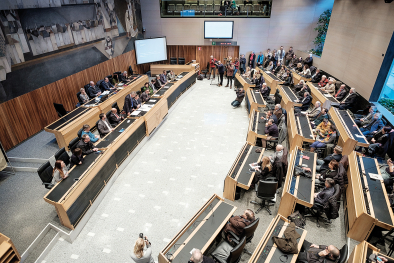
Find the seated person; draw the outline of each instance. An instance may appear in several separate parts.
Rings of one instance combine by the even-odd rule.
[[[80,90],[80,94],[79,97],[84,105],[86,103],[89,101],[89,97],[86,93],[85,88],[81,88]]]
[[[301,74],[305,76],[310,76],[311,74],[311,70],[310,72],[309,66],[308,64],[304,64],[303,70],[302,70]]]
[[[272,70],[273,74],[276,75],[277,75],[282,67],[281,63],[279,62],[278,61],[276,68]]]
[[[156,76],[156,80],[154,84],[154,85],[156,89],[157,90],[158,90],[165,85],[160,81],[160,76],[158,75]]]
[[[90,140],[89,136],[86,134],[84,134],[79,142],[78,141],[77,148],[81,148],[83,156],[84,155],[87,155],[93,152],[99,151],[98,150],[98,149],[94,147],[93,143]]]
[[[331,123],[327,120],[329,119],[324,119],[323,122],[322,122],[316,127],[316,131],[315,132],[317,136],[321,137],[325,137],[328,133],[330,129]]]
[[[255,86],[261,89],[263,84],[264,82],[265,84],[265,81],[263,75],[264,74],[262,74],[258,71],[256,71],[256,75],[255,73],[251,81],[251,82],[255,84]]]
[[[90,140],[90,141],[94,142],[99,141],[97,140],[101,137],[98,135],[94,135],[90,130],[90,126],[88,124],[84,124],[86,125],[83,125],[83,130],[81,134],[82,135],[87,134],[89,136]]]
[[[156,88],[155,85],[156,79],[152,79],[150,83],[149,81],[149,85],[150,89],[154,92],[152,93],[156,92]]]
[[[284,147],[282,145],[278,144],[276,147],[275,151],[273,155],[269,156],[271,163],[273,164],[277,161],[281,160],[284,153]]]
[[[99,131],[99,132],[103,137],[114,130],[111,126],[107,120],[106,115],[104,113],[100,113],[99,116],[100,119],[97,124],[97,128]]]
[[[119,76],[119,82],[127,82],[128,80],[128,76],[127,71],[125,71],[120,75]]]
[[[304,97],[302,98],[304,99],[297,101],[303,105],[299,107],[300,106],[295,107],[294,110],[296,113],[300,113],[302,111],[307,111],[309,108],[312,101],[312,97],[309,94],[309,92],[304,92]]]
[[[304,240],[304,242],[302,246],[301,251],[298,255],[297,261],[295,262],[303,262],[305,261],[309,263],[318,263],[322,262],[327,263],[333,263],[337,262],[338,258],[340,257],[340,253],[339,249],[332,245],[326,246],[327,245],[323,245],[317,246],[319,245],[312,244],[306,240]]]
[[[312,83],[317,83],[321,80],[322,76],[321,71],[320,73],[320,69],[317,68],[315,72],[312,76]]]
[[[119,115],[118,116],[117,110],[116,108],[112,108],[111,111],[109,118],[109,123],[110,121],[111,126],[117,126],[124,118],[123,116]]]
[[[250,78],[251,72],[251,71],[250,67],[247,67],[245,73],[241,75],[244,77],[249,78]]]
[[[329,78],[329,82],[324,87],[320,88],[320,91],[322,91],[322,93],[327,93],[331,95],[334,95],[335,93],[335,79],[333,78]]]
[[[325,138],[322,137],[310,145],[310,151],[313,152],[314,152],[316,148],[325,148],[327,144],[334,144],[335,141],[337,137],[336,130],[335,126],[333,125],[329,127],[329,129],[328,133]]]
[[[313,129],[321,123],[325,118],[329,119],[329,117],[327,113],[328,113],[328,110],[324,108],[322,110],[312,122],[311,120],[311,125]]]
[[[262,147],[265,148],[266,148],[267,142],[267,140],[270,140],[272,136],[273,137],[277,138],[279,135],[279,131],[277,125],[275,124],[273,119],[269,119],[265,126],[266,126],[265,131],[264,133],[267,135],[267,139],[261,139],[262,143]]]
[[[367,125],[372,121],[374,116],[377,111],[377,110],[376,106],[372,106],[369,108],[369,112],[367,116],[360,115],[358,114],[354,114],[354,117],[358,118],[354,120],[358,127],[362,127]]]
[[[381,154],[382,156],[383,148],[382,146],[387,142],[389,133],[391,131],[391,127],[390,126],[386,126],[378,132],[374,134],[372,138],[369,141],[370,144],[367,151],[368,155],[373,157],[376,155],[380,156]]]
[[[273,67],[273,61],[270,61],[267,67],[264,68],[265,71],[272,71]]]
[[[89,86],[87,92],[88,92],[88,96],[91,98],[93,98],[97,96],[101,95],[101,91],[99,87],[97,87],[93,81],[90,81]]]
[[[270,89],[265,82],[264,82],[261,87],[260,92],[262,96],[263,98],[264,96],[264,98],[269,96],[270,92]]]
[[[144,91],[148,90],[148,94],[151,95],[154,93],[153,88],[149,85],[149,81],[148,83],[147,81],[141,89],[141,92],[146,92]]]
[[[324,74],[321,79],[318,83],[318,87],[321,88],[326,86],[328,82],[328,80],[326,76]]]
[[[168,72],[167,75],[167,80],[169,81],[173,81],[175,78],[176,77],[174,72],[172,71],[174,70],[170,70],[169,74]]]
[[[243,88],[242,87],[237,90],[236,91],[236,99],[230,104],[235,108],[240,106],[245,96],[245,92]]]
[[[278,120],[276,116],[277,115],[273,115],[272,111],[267,111],[266,113],[266,117],[264,118],[265,117],[261,117],[261,119],[266,120],[273,119],[275,124],[278,125]]]
[[[294,85],[293,91],[298,92],[304,87],[305,83],[305,82],[304,80],[300,80],[300,82],[298,84]]]
[[[337,161],[338,162],[340,162],[342,158],[342,147],[341,147],[337,145],[334,149],[334,153],[325,157],[324,159],[317,159],[316,162],[316,171],[319,172],[323,170],[325,170],[329,168],[328,165],[333,159]]]
[[[316,102],[313,108],[307,111],[306,114],[309,118],[311,120],[315,119],[320,113],[321,111],[321,103],[320,101],[316,101]]]
[[[308,85],[306,84],[304,84],[304,85],[301,89],[297,94],[298,99],[299,98],[303,98],[304,97],[304,93],[307,92],[310,94],[311,94],[311,91]]]
[[[111,83],[107,77],[105,77],[104,81],[101,82],[100,87],[103,92],[106,91],[111,91],[111,89],[115,89],[114,85]]]
[[[283,115],[283,111],[280,104],[276,104],[274,109],[273,114],[274,115],[276,116],[278,121],[279,121],[282,115]]]
[[[164,85],[168,82],[167,79],[166,69],[165,71],[164,69],[162,74],[160,74],[160,79],[161,83],[163,83]]]
[[[151,90],[147,89],[145,91],[141,93],[141,98],[140,96],[142,103],[148,102],[150,99],[150,91]]]
[[[136,94],[135,99],[137,103],[137,107],[140,108],[142,104],[142,101],[140,97],[141,92],[137,91]]]
[[[286,86],[291,86],[293,83],[293,76],[289,69],[287,69],[286,72],[286,79],[285,77],[283,85]]]
[[[355,88],[351,88],[347,97],[341,102],[340,101],[339,109],[344,110],[346,110],[352,108],[356,102],[357,96],[357,94],[355,92]]]
[[[253,184],[257,184],[259,180],[264,180],[269,177],[273,177],[273,168],[269,157],[268,156],[264,156],[260,162],[256,163],[254,163],[255,166],[259,166],[261,168],[256,168],[255,171],[255,175],[253,179]]]
[[[297,63],[297,65],[295,69],[294,70],[298,73],[302,72],[303,70],[303,68],[302,63]]]
[[[202,254],[202,252],[198,249],[194,249],[192,253],[191,257],[189,261],[191,263],[215,263],[215,261],[211,258]]]
[[[286,71],[286,67],[283,65],[282,65],[279,71],[276,75],[279,79]]]
[[[383,127],[384,125],[381,119],[381,113],[375,113],[374,116],[373,120],[367,125],[362,127],[360,130],[364,135],[365,136],[370,135],[375,133]]]
[[[330,178],[334,180],[334,181],[338,174],[339,163],[335,160],[333,158],[328,165],[328,169],[322,170],[320,174],[316,174],[315,177],[315,179],[321,182],[323,182],[328,178]],[[334,183],[338,183],[340,182],[336,182]]]
[[[344,99],[347,93],[346,88],[345,90],[346,85],[344,84],[342,84],[339,89],[337,93],[333,96],[339,101],[340,101]]]
[[[393,188],[394,178],[394,164],[391,159],[386,160],[388,161],[387,162],[388,167],[386,167],[385,171],[389,176],[389,178],[388,179],[384,179],[385,189],[386,187],[387,194],[392,194],[393,192],[394,186]]]
[[[252,210],[248,209],[246,210],[245,210],[244,214],[240,216],[232,216],[229,220],[229,222],[225,225],[224,230],[224,232],[227,238],[228,239],[226,240],[231,242],[230,239],[232,236],[227,232],[230,231],[238,236],[242,235],[244,231],[244,228],[254,222],[255,218],[254,213]]]
[[[69,174],[67,167],[63,161],[61,160],[57,160],[54,167],[53,172],[52,174],[53,178],[51,183],[54,185],[59,182],[63,179],[67,178]]]
[[[74,152],[71,157],[70,166],[71,167],[75,166],[73,165],[78,165],[82,164],[83,160],[82,151],[80,148],[76,148],[74,151]]]
[[[290,61],[288,66],[292,68],[296,66],[298,60],[295,53],[294,55],[293,53],[293,55]]]
[[[370,254],[367,260],[368,263],[374,263],[389,262],[389,260],[388,259],[381,255],[378,255],[373,253],[371,254]],[[390,262],[392,262],[391,260]]]
[[[315,205],[317,203],[324,206],[328,201],[329,198],[334,195],[335,190],[334,185],[335,187],[335,181],[331,178],[327,178],[325,181],[325,187],[321,192],[317,193],[314,194],[314,201]]]

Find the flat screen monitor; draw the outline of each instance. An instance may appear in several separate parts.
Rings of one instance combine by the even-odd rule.
[[[139,40],[135,40],[135,46],[136,58],[137,64],[141,64],[154,62],[167,60],[166,37],[158,37],[160,38],[155,38]]]
[[[204,38],[207,39],[232,39],[233,37],[233,31],[234,21],[204,21]]]

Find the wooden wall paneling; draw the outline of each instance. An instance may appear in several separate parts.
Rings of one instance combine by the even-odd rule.
[[[224,62],[224,58],[227,58],[228,56],[228,46],[220,46],[220,55],[217,59],[221,61],[222,62]]]
[[[215,57],[213,58],[220,59],[221,55],[221,48],[223,47],[219,46],[212,46],[212,55]],[[211,55],[208,55],[208,61],[210,56]]]
[[[212,48],[212,46],[201,46],[201,50],[198,50],[197,48],[196,55],[197,53],[196,58],[198,63],[200,63],[200,68],[202,69],[206,69],[208,63],[211,55],[213,55]]]
[[[178,52],[178,45],[168,45],[167,48],[167,63],[165,64],[170,64],[170,58],[172,57],[177,58],[179,57]]]
[[[8,120],[9,119],[5,117],[8,117],[3,109],[3,104],[1,104],[0,107],[0,116],[2,116],[2,118],[0,118],[0,136],[3,146],[6,150],[11,148],[15,145],[18,143],[13,135],[11,128],[9,125]]]
[[[197,46],[189,45],[185,45],[181,46],[178,46],[178,58],[181,57],[185,58],[185,62],[187,63],[191,61],[196,59],[196,52]]]

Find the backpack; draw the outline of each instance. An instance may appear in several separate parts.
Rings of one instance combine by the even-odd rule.
[[[295,211],[294,213],[289,216],[288,217],[289,220],[294,223],[297,227],[304,228],[304,227],[306,224],[306,220],[304,216],[298,211]]]

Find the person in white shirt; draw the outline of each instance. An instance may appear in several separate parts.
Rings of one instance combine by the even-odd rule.
[[[321,103],[320,101],[316,101],[316,102],[313,109],[307,111],[307,115],[311,121],[312,120],[313,120],[320,114],[321,110]]]

